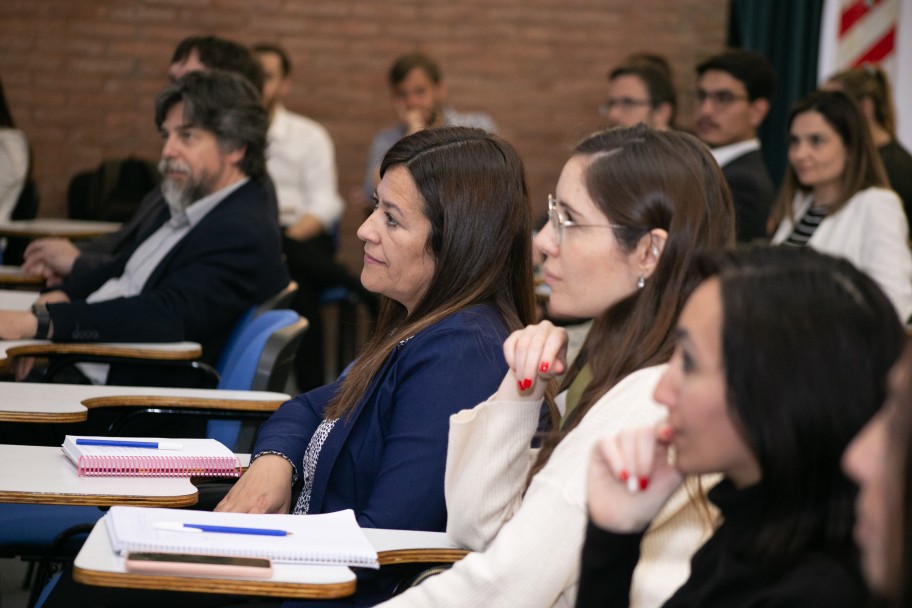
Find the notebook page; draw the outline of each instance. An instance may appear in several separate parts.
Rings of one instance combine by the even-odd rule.
[[[105,517],[113,549],[120,554],[130,551],[156,551],[210,554],[267,558],[280,562],[378,567],[376,551],[359,527],[351,510],[315,515],[297,515],[255,514],[202,512],[189,510],[114,506]],[[157,529],[156,524],[181,524],[185,523],[223,526],[279,529],[291,532],[290,536],[268,536],[226,533],[173,531]]]

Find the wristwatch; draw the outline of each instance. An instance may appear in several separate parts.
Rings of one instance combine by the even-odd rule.
[[[46,339],[49,333],[51,321],[51,318],[46,303],[42,302],[33,304],[31,309],[37,320],[37,328],[35,336],[36,339]]]

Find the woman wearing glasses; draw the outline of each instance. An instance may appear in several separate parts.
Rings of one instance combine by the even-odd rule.
[[[581,142],[561,173],[554,197],[549,201],[551,221],[537,236],[533,245],[547,257],[542,269],[552,290],[549,304],[552,314],[596,318],[578,359],[566,370],[566,332],[546,321],[510,335],[503,348],[510,368],[497,393],[489,400],[451,417],[446,479],[449,535],[457,542],[476,551],[449,570],[389,601],[386,606],[570,606],[574,600],[586,520],[585,479],[587,458],[597,438],[659,420],[662,412],[650,395],[674,348],[671,334],[681,305],[698,281],[691,262],[698,247],[722,247],[733,241],[733,215],[729,193],[717,164],[696,138],[678,132],[660,132],[644,126],[600,132]],[[647,559],[638,575],[631,598],[634,606],[660,605],[687,576],[689,558],[712,528],[713,517],[683,490],[669,503],[643,543]],[[546,386],[556,375],[565,375],[557,404],[564,410],[563,423],[554,422],[538,454],[528,449],[537,429]]]

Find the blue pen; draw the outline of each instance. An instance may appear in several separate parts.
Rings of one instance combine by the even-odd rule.
[[[85,445],[139,448],[169,450],[182,450],[182,444],[171,442],[140,441],[130,440],[102,439],[78,438],[74,441],[78,445]]]
[[[171,531],[188,532],[201,532],[222,533],[273,536],[285,536],[293,534],[285,530],[258,528],[213,525],[173,522],[159,522],[152,525],[155,529]]]

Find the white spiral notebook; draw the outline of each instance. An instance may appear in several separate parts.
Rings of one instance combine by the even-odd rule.
[[[76,465],[80,476],[181,477],[205,476],[218,477],[236,477],[240,475],[240,463],[231,450],[214,439],[182,439],[74,436],[66,435],[62,449],[67,458]],[[148,447],[131,447],[131,444],[153,444],[167,446],[161,449]],[[82,441],[116,444],[121,445],[81,445]]]
[[[113,506],[104,518],[114,551],[119,554],[141,551],[203,554],[266,558],[278,562],[324,565],[343,565],[379,569],[377,552],[358,525],[352,510],[313,515],[255,514],[198,511],[177,509]],[[265,534],[285,531],[284,535]]]

